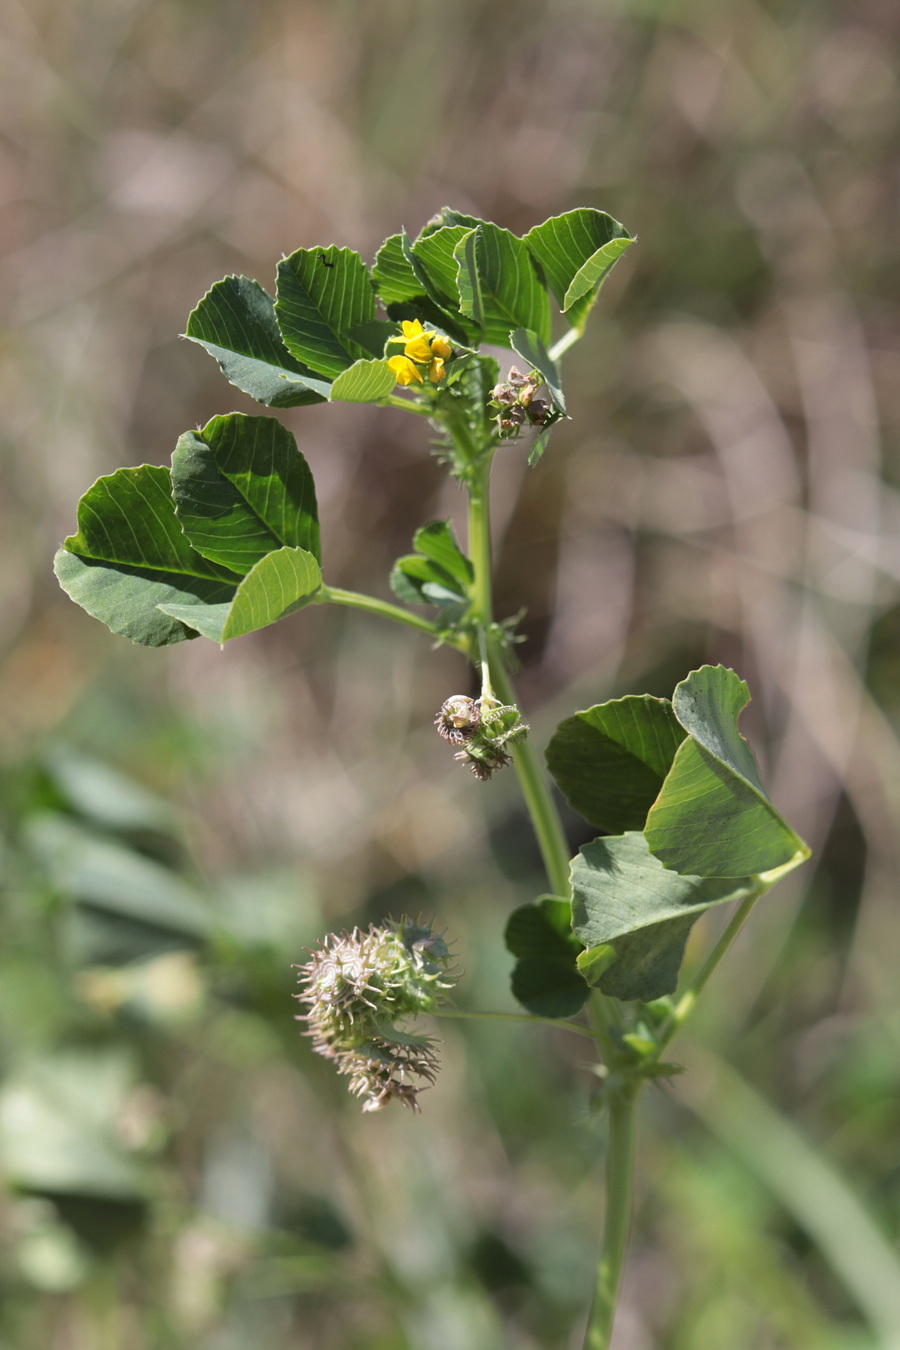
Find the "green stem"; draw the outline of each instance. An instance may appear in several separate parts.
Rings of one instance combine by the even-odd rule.
[[[405,399],[399,396],[391,395],[385,401],[386,406],[400,409],[414,413],[419,416],[430,417],[434,415],[433,410],[423,406],[415,401],[409,399]]]
[[[474,570],[471,616],[484,630],[492,623],[492,564],[489,503],[489,481],[492,455],[486,454],[472,469],[469,479],[468,542],[469,554]]]
[[[475,1020],[504,1020],[532,1024],[539,1023],[566,1030],[595,1041],[599,1038],[588,1028],[565,1019],[542,1017],[537,1015],[508,1012],[474,1011],[455,1009],[437,1009],[430,1016]]]
[[[606,1204],[603,1243],[598,1268],[596,1288],[584,1342],[584,1350],[607,1350],[612,1334],[619,1284],[630,1227],[635,1150],[636,1110],[639,1094],[639,1084],[611,1093],[609,1108],[609,1129],[606,1160]]]
[[[430,635],[433,639],[441,639],[441,634],[434,623],[416,614],[386,601],[360,593],[323,585],[315,594],[315,603],[331,603],[353,607],[389,619]],[[460,639],[444,638],[447,644],[467,651],[467,647]]]
[[[513,746],[513,759],[521,790],[534,828],[553,894],[567,900],[570,895],[569,850],[558,812],[532,742],[527,737]],[[504,704],[517,704],[516,692],[499,652],[493,647],[490,652],[492,680],[498,696]]]
[[[575,328],[571,328],[550,348],[549,355],[553,361],[557,361],[573,346],[581,339],[582,333]]]
[[[770,887],[761,881],[741,901],[722,933],[688,987],[679,998],[657,1035],[659,1051],[664,1050],[691,1014],[704,987],[729,949],[757,901]]]

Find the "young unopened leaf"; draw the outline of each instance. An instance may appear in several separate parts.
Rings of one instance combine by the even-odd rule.
[[[580,208],[552,218],[528,232],[524,242],[541,267],[549,285],[573,327],[581,332],[603,281],[615,262],[634,240],[621,224],[605,213],[591,208]]]
[[[232,599],[239,579],[231,570],[208,559],[192,547],[176,519],[168,469],[148,465],[123,469],[99,479],[78,503],[78,533],[66,539],[55,560],[55,571],[63,589],[91,615],[105,623],[111,630],[147,647],[169,645],[197,635],[188,614]],[[165,615],[157,606],[167,602],[181,606],[184,619]]]
[[[329,379],[333,379],[355,361],[368,355],[365,349],[349,335],[354,326],[375,318],[375,300],[368,271],[360,256],[350,249],[330,247],[313,249],[299,249],[278,265],[276,314],[284,343],[295,357]]]
[[[231,602],[206,606],[187,614],[184,606],[172,605],[160,606],[173,617],[193,624],[202,635],[220,644],[270,625],[307,604],[321,585],[321,572],[315,557],[301,548],[283,547],[262,557],[241,581]]]
[[[688,735],[679,748],[659,796],[648,814],[645,831],[650,850],[668,867],[679,873],[724,878],[769,872],[804,860],[810,852],[775,808],[762,788],[753,754],[738,729],[737,718],[750,699],[747,686],[731,669],[705,666],[691,673],[676,689],[673,701],[674,714]]]
[[[272,550],[288,545],[320,556],[316,495],[311,472],[291,433],[273,418],[233,414],[213,418],[202,430],[181,435],[172,458],[172,489],[178,521],[193,546],[206,557],[243,575]]]
[[[188,317],[185,336],[203,346],[217,361],[223,373],[232,384],[267,407],[286,408],[321,402],[328,396],[328,383],[292,355],[283,342],[276,320],[274,302],[262,286],[244,276],[228,276],[213,286]]]
[[[611,944],[616,957],[596,981],[601,991],[617,998],[651,1001],[674,991],[688,933],[696,918],[712,906],[745,897],[757,884],[754,878],[705,879],[698,876],[684,876],[667,869],[650,853],[644,836],[636,831],[597,840],[583,848],[572,863],[573,905],[573,931],[588,950]]]
[[[686,732],[677,721],[670,702],[649,696],[627,696],[578,712],[559,725],[546,750],[548,768],[570,805],[595,827],[611,834],[642,829]]]
[[[548,296],[538,276],[529,250],[524,241],[495,225],[484,224],[464,235],[455,247],[454,253],[459,265],[458,284],[461,310],[482,327],[485,341],[508,347],[510,331],[521,328],[532,331],[545,343],[550,341],[550,312]]]

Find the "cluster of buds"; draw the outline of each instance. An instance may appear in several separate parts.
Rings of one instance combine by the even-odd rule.
[[[416,383],[423,384],[426,372],[431,384],[438,384],[446,377],[445,362],[452,354],[452,347],[448,340],[434,330],[424,330],[420,320],[402,321],[402,335],[389,338],[388,343],[403,343],[403,354],[389,358],[388,365],[400,385],[407,386]]]
[[[493,773],[512,762],[507,748],[527,734],[529,727],[522,721],[519,709],[514,705],[503,705],[490,698],[472,699],[465,696],[453,696],[444,702],[435,719],[435,724],[440,735],[449,742],[462,747],[455,755],[456,759],[467,764],[475,776],[482,781],[490,779]]]
[[[297,996],[309,1009],[299,1018],[306,1021],[314,1050],[335,1063],[339,1074],[350,1076],[349,1091],[363,1100],[363,1112],[379,1111],[393,1098],[418,1111],[417,1092],[434,1082],[439,1064],[434,1039],[397,1029],[397,1021],[436,1010],[454,981],[450,953],[443,938],[422,924],[405,919],[325,938],[304,966],[298,967],[303,988]]]
[[[524,427],[543,427],[551,410],[546,401],[534,397],[543,381],[541,377],[535,370],[523,375],[514,365],[509,371],[506,380],[496,385],[492,391],[489,405],[496,413],[501,436],[505,439],[516,438]]]

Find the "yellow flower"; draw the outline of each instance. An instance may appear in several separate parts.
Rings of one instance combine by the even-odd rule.
[[[388,343],[403,343],[404,356],[420,365],[431,365],[435,358],[445,359],[450,356],[452,349],[448,341],[443,336],[438,336],[435,330],[424,330],[420,320],[402,321],[402,334],[388,339]],[[436,378],[432,373],[431,378],[436,384],[443,374],[439,373]]]
[[[439,357],[435,357],[431,362],[429,369],[429,378],[433,384],[437,384],[445,377],[445,364],[443,359]]]
[[[414,362],[404,355],[399,355],[389,359],[387,364],[394,374],[397,382],[405,387],[415,382],[424,383],[423,377]]]

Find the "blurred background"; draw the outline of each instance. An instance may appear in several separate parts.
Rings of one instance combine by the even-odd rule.
[[[433,916],[457,944],[465,1007],[512,1008],[502,930],[508,912],[546,887],[512,775],[482,786],[454,764],[430,723],[444,697],[470,690],[460,658],[361,614],[317,608],[220,650],[203,640],[152,652],[113,637],[57,590],[50,559],[93,478],[124,464],[166,463],[179,433],[222,411],[257,411],[180,332],[195,301],[226,271],[271,283],[277,258],[299,246],[350,245],[370,261],[386,233],[419,227],[445,202],[518,231],[578,204],[606,209],[640,237],[605,287],[584,341],[566,360],[571,413],[537,470],[511,445],[496,460],[498,613],[527,609],[519,691],[538,742],[572,709],[631,691],[663,694],[702,661],[733,664],[754,691],[744,723],[777,803],[813,846],[815,859],[764,901],[675,1052],[691,1071],[647,1096],[641,1129],[638,1206],[615,1350],[868,1350],[900,1344],[900,1031],[897,860],[900,813],[900,305],[898,7],[889,0],[522,0],[514,4],[404,0],[0,0],[0,178],[3,311],[0,630],[0,1159],[0,1348],[10,1350],[572,1350],[579,1345],[600,1224],[602,1135],[581,1042],[558,1031],[442,1024],[444,1071],[417,1119],[397,1109],[367,1118],[298,1034],[292,966],[324,931],[403,912]],[[460,516],[463,499],[432,458],[419,421],[388,410],[326,406],[284,413],[317,476],[327,581],[388,596],[388,569],[424,520]]]

